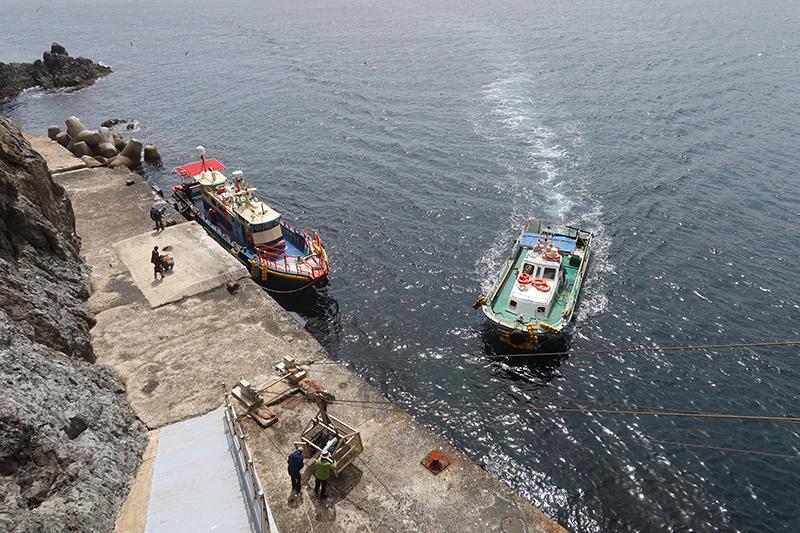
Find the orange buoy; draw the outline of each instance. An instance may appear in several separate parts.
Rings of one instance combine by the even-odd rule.
[[[551,291],[550,290],[550,286],[545,280],[540,278],[532,279],[532,283],[534,287],[540,291],[545,292]]]
[[[532,279],[530,275],[528,273],[524,272],[519,275],[517,281],[522,284],[526,284],[531,283]]]
[[[562,258],[561,257],[557,250],[553,249],[552,249],[545,251],[545,258],[550,261],[558,261]]]

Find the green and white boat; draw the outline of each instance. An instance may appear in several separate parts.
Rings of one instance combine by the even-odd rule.
[[[528,220],[516,241],[510,256],[503,266],[497,280],[486,297],[482,297],[475,303],[474,308],[480,307],[486,318],[495,325],[502,341],[518,349],[530,349],[542,342],[547,336],[560,335],[571,319],[576,305],[589,261],[594,236],[592,232],[566,225],[538,220]]]

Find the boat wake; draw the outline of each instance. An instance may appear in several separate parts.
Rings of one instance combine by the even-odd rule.
[[[492,245],[477,261],[476,270],[483,294],[489,290],[509,252],[520,222],[532,218],[546,218],[593,230],[598,238],[581,303],[575,314],[578,321],[602,312],[608,307],[607,288],[602,279],[615,270],[608,259],[609,237],[601,224],[603,207],[586,189],[581,170],[583,158],[580,151],[583,142],[578,125],[561,117],[548,118],[543,111],[537,108],[536,95],[539,89],[532,75],[518,74],[498,79],[484,88],[474,123],[477,134],[486,142],[494,146],[495,163],[508,171],[494,183],[501,196],[508,199],[506,223],[498,224],[498,232]]]
[[[497,164],[507,170],[506,179],[496,182],[499,192],[512,199],[511,206],[519,218],[542,217],[555,220],[563,220],[572,212],[575,202],[570,190],[571,186],[562,177],[560,169],[568,158],[568,153],[556,132],[545,124],[544,115],[537,107],[534,98],[536,91],[535,82],[527,75],[518,75],[494,81],[484,89],[480,107],[482,114],[475,122],[478,134],[486,141],[496,145]]]

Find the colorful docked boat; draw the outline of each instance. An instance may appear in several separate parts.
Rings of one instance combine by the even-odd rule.
[[[495,325],[502,341],[518,349],[531,349],[549,336],[560,335],[572,318],[589,262],[594,236],[592,232],[556,223],[529,219],[516,241],[510,256],[503,265],[497,280],[486,297],[482,297],[475,303],[474,308],[480,307],[488,320]]]
[[[328,259],[319,235],[311,227],[300,231],[284,221],[281,215],[255,194],[256,189],[247,185],[241,171],[234,171],[229,178],[220,172],[226,168],[215,159],[205,159],[203,147],[197,147],[201,161],[174,168],[182,178],[182,183],[172,188],[179,212],[201,224],[226,247],[249,267],[251,276],[268,289],[281,290],[296,290],[308,287],[322,288],[328,284]]]

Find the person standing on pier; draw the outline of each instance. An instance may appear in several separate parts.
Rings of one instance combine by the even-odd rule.
[[[293,490],[299,493],[301,490],[301,476],[300,472],[304,465],[304,460],[302,454],[303,449],[299,447],[296,451],[289,455],[288,460],[288,472],[291,478],[292,486]]]
[[[163,230],[165,229],[161,211],[155,207],[151,207],[150,215],[151,219],[155,222],[155,230]]]
[[[326,498],[326,494],[325,494],[327,482],[329,478],[331,470],[335,470],[337,467],[337,462],[332,460],[330,452],[326,450],[316,462],[316,473],[315,494],[319,493],[319,498],[322,499]]]

